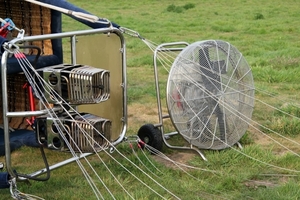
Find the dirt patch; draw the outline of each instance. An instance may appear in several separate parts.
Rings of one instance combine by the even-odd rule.
[[[256,189],[260,187],[274,187],[278,185],[275,183],[270,182],[272,181],[258,180],[250,180],[248,181],[247,181],[243,184],[247,187],[251,188]]]
[[[273,143],[273,141],[268,137],[266,135],[259,131],[259,127],[254,127],[250,126],[248,130],[251,134],[251,136],[253,139],[255,144],[258,144],[262,146],[267,146]]]
[[[134,105],[128,106],[128,114],[129,112],[128,118],[128,122],[130,129],[137,131],[142,125],[150,123],[157,123],[158,121],[157,108],[153,106],[146,104],[135,103]]]
[[[251,133],[251,138],[253,139],[253,143],[258,145],[266,149],[271,149],[274,154],[279,156],[283,156],[287,153],[292,151],[297,152],[299,151],[300,135],[293,137],[289,139],[285,139],[289,137],[287,136],[282,136],[280,133],[274,134],[263,133],[252,127],[250,127],[249,130]]]
[[[153,159],[160,163],[161,163],[167,167],[175,169],[177,168],[178,170],[178,164],[181,164],[188,165],[188,162],[193,158],[196,156],[198,156],[197,154],[189,152],[178,152],[167,155],[169,159],[160,157],[161,156],[154,156]]]
[[[279,186],[279,182],[281,184],[287,183],[289,179],[289,177],[284,175],[281,178],[280,175],[275,175],[272,177],[270,174],[269,178],[273,178],[274,179],[275,177],[275,180],[249,180],[245,182],[244,183],[245,186],[249,188],[256,189],[260,187],[271,188]]]

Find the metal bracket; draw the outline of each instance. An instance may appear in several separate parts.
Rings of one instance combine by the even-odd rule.
[[[141,36],[138,32],[124,27],[123,27],[118,28],[122,31],[121,32],[130,36],[139,38],[143,40],[146,38],[141,37]]]

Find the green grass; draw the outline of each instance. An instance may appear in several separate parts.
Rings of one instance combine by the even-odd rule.
[[[212,1],[208,0],[170,1],[165,0],[161,1],[153,0],[146,1],[96,0],[83,1],[77,0],[69,1],[101,17],[107,18],[123,26],[137,31],[145,38],[159,44],[166,42],[185,41],[190,43],[210,39],[218,39],[228,41],[241,51],[252,68],[256,88],[273,94],[276,98],[270,97],[258,91],[255,96],[263,101],[282,108],[287,112],[299,116],[299,109],[289,105],[284,105],[291,99],[299,103],[300,91],[299,77],[300,71],[300,50],[299,35],[300,29],[299,10],[300,2],[296,0],[281,1],[277,0],[254,1],[242,0],[228,0]],[[299,199],[299,178],[298,173],[285,171],[270,166],[274,165],[300,170],[299,157],[293,155],[271,141],[267,141],[266,137],[257,138],[257,131],[250,128],[240,141],[244,147],[242,151],[236,147],[220,151],[204,151],[208,161],[204,161],[196,154],[187,161],[190,165],[216,171],[217,173],[206,172],[201,170],[188,170],[197,180],[180,170],[169,167],[164,163],[156,161],[155,157],[147,154],[159,171],[152,165],[139,150],[138,155],[147,166],[158,178],[159,182],[183,199],[276,199],[280,200]],[[126,36],[128,73],[128,95],[129,125],[127,135],[135,135],[139,127],[146,123],[157,123],[156,104],[152,57],[152,53],[142,41]],[[21,191],[40,196],[46,199],[95,199],[79,168],[74,163],[53,171],[50,180],[46,182],[36,182],[32,181],[30,186],[21,182],[17,185]],[[258,102],[255,106],[253,117],[256,121],[298,141],[300,132],[299,120],[292,120],[272,109],[268,110]],[[153,193],[137,182],[108,156],[102,152],[100,155],[108,166],[136,199],[161,199]],[[24,147],[12,154],[13,164],[19,171],[30,172],[44,167],[38,150]],[[104,166],[94,155],[88,158],[101,177],[118,199],[129,199],[108,173]],[[113,152],[115,158],[153,188],[164,195],[169,199],[173,199],[170,195],[164,192],[123,158]],[[63,17],[63,31],[78,30],[87,27],[67,17]],[[127,143],[118,146],[119,150],[128,158],[147,171],[131,151]],[[69,158],[69,154],[47,151],[47,156],[51,164]],[[163,99],[167,75],[166,70],[160,69],[162,93]],[[182,152],[164,147],[163,151],[172,157]],[[10,199],[9,190],[0,190],[1,199]],[[185,143],[180,137],[176,136],[171,142],[177,144]],[[299,152],[299,145],[292,144],[289,148]],[[108,193],[101,187],[104,197],[110,199]],[[248,157],[245,154],[256,158],[264,162],[259,162]],[[172,131],[172,124],[166,126],[167,131]],[[4,162],[4,157],[0,157],[0,161]],[[266,130],[268,135],[274,134]]]

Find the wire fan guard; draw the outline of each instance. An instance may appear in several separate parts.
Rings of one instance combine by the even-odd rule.
[[[189,143],[202,149],[213,149],[217,150],[226,148],[237,143],[245,133],[248,128],[249,121],[251,120],[254,103],[254,86],[252,72],[247,62],[239,51],[235,47],[224,41],[209,40],[194,43],[188,46],[176,57],[169,74],[167,86],[167,104],[171,120],[177,130]]]

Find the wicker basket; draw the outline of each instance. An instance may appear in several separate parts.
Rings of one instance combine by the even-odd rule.
[[[7,91],[8,99],[8,103],[7,107],[9,112],[18,111],[26,111],[30,110],[29,103],[29,98],[28,91],[24,86],[27,82],[26,78],[24,74],[15,74],[13,75],[8,75],[7,78],[8,89]],[[12,117],[14,118],[9,118],[9,126],[14,129],[31,129],[31,127],[28,123],[25,117]],[[0,118],[0,124],[2,124],[3,120],[2,110],[3,108],[2,97],[0,100],[0,109],[1,113]],[[2,95],[2,85],[0,89]]]
[[[51,33],[51,10],[47,8],[43,7],[27,2],[23,0],[0,0],[0,17],[4,19],[7,18],[13,19],[12,20],[19,29],[25,29],[25,35],[29,36],[34,35],[40,35],[47,34]],[[49,55],[53,54],[51,40],[46,40],[44,41],[36,41],[31,44],[37,46],[42,49],[42,55]],[[18,34],[17,31],[13,31],[13,36],[16,36]],[[31,50],[30,54],[36,54],[35,50]]]
[[[27,36],[36,35],[51,34],[51,10],[47,8],[42,7],[26,2],[23,0],[0,0],[0,17],[4,19],[9,17],[15,24],[19,29],[24,29]],[[8,75],[7,79],[8,91],[8,99],[9,105],[7,105],[9,112],[18,111],[26,111],[30,110],[28,92],[23,86],[27,82],[26,77],[22,74],[14,74],[12,75]],[[15,117],[9,119],[9,127],[16,129],[31,129],[31,127],[28,123],[25,117]],[[31,44],[40,47],[42,51],[42,55],[49,55],[53,54],[52,45],[51,40],[46,40],[42,41],[36,41]],[[3,108],[2,98],[0,98],[1,103],[0,106],[0,124],[4,123],[3,122],[3,116],[2,112]],[[25,52],[31,55],[35,55],[37,50],[30,50],[29,52]],[[13,38],[19,33],[17,31],[13,31]],[[0,90],[3,90],[1,85]]]

